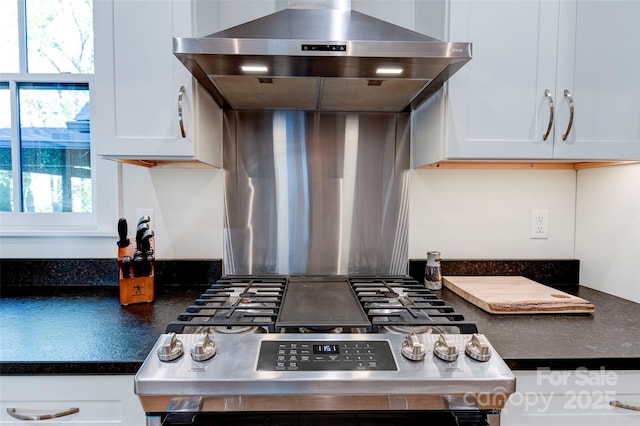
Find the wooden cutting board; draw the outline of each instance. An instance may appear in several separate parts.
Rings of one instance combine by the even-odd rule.
[[[589,313],[594,312],[595,308],[591,303],[586,300],[541,284],[521,276],[444,276],[443,285],[473,304],[492,314],[526,314],[549,313]]]

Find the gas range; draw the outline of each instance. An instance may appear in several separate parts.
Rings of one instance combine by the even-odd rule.
[[[135,389],[147,414],[147,425],[174,424],[171,419],[193,419],[186,424],[223,424],[232,415],[234,424],[301,424],[321,421],[329,413],[339,413],[347,424],[394,424],[402,418],[402,424],[424,424],[424,413],[438,419],[439,424],[450,424],[436,416],[453,417],[453,424],[499,424],[499,413],[509,395],[515,391],[515,377],[488,341],[473,324],[416,281],[406,276],[370,277],[225,276],[204,293],[175,320],[168,325],[135,377]],[[376,423],[380,413],[384,413],[385,423]]]

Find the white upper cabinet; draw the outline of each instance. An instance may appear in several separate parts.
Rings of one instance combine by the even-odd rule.
[[[215,6],[208,10],[197,10],[200,3],[178,0],[174,1],[158,0],[149,1],[115,0],[95,2],[96,99],[92,103],[98,154],[109,158],[121,160],[141,160],[140,164],[150,164],[222,166],[222,112],[209,94],[196,83],[189,72],[173,55],[172,37],[176,36],[187,37],[207,34],[215,31],[218,23]],[[196,28],[197,14],[211,16],[209,22],[210,28]],[[207,2],[201,2],[204,8]]]
[[[473,59],[449,80],[448,87],[414,112],[413,145],[413,165],[418,166],[448,160],[640,160],[640,80],[635,75],[640,64],[638,47],[640,43],[640,2],[620,1],[579,1],[560,0],[482,1],[450,0],[448,19],[449,28],[445,38],[454,41],[469,41],[473,43]],[[573,105],[573,120],[569,130],[571,102]]]
[[[549,108],[544,95],[546,88],[555,91],[555,66],[557,30],[557,4],[555,10],[548,0],[536,1],[471,1],[467,2],[453,1],[451,5],[450,40],[471,41],[473,50],[473,59],[454,76],[449,86],[448,149],[447,157],[455,158],[549,158],[552,154],[552,134],[547,141],[543,140],[549,119]]]
[[[554,157],[572,159],[618,159],[640,160],[640,80],[638,76],[640,65],[640,2],[627,0],[613,1],[601,1],[586,0],[570,1],[562,0],[560,4],[559,14],[561,25],[559,35],[556,95],[558,110],[555,128],[555,138]],[[574,119],[573,126],[565,141],[563,138],[569,123],[569,102],[564,96],[565,89],[572,93],[574,104]]]

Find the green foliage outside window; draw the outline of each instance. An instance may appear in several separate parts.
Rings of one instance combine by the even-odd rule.
[[[1,12],[0,24],[0,212],[92,212],[92,184],[90,140],[89,85],[85,79],[71,80],[68,74],[80,76],[93,73],[93,13],[91,0],[0,0]],[[36,74],[43,77],[36,82],[30,77]],[[26,28],[22,34],[18,28]]]

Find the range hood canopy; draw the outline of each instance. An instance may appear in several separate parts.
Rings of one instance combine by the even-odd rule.
[[[270,109],[336,111],[374,111],[395,112],[411,110],[424,101],[463,65],[471,59],[471,43],[444,42],[352,10],[349,0],[290,0],[288,9],[200,38],[174,38],[174,54],[212,95],[221,107],[229,109]]]

